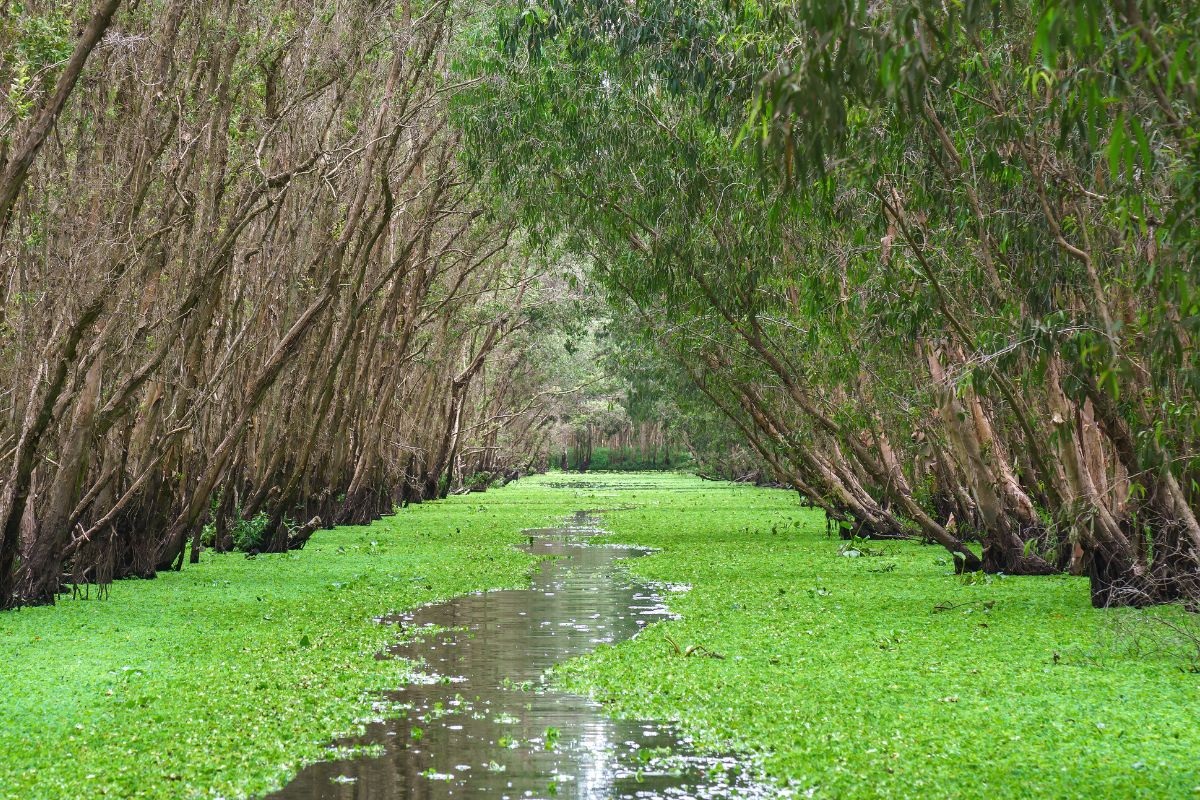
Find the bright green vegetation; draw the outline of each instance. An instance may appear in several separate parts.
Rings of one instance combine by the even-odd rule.
[[[967,583],[953,574],[942,549],[908,542],[862,542],[859,558],[838,554],[848,544],[825,536],[822,513],[801,508],[794,493],[707,482],[685,476],[638,476],[663,490],[618,492],[620,503],[637,507],[604,515],[615,539],[663,548],[662,552],[632,563],[637,575],[693,586],[670,604],[684,619],[652,627],[636,640],[605,649],[562,670],[565,684],[611,703],[615,713],[652,718],[675,718],[706,747],[764,752],[767,772],[819,797],[1182,797],[1200,792],[1200,734],[1194,711],[1200,706],[1200,675],[1184,671],[1188,663],[1169,654],[1134,656],[1128,632],[1118,634],[1113,618],[1130,620],[1129,610],[1096,611],[1089,606],[1086,581],[1080,578],[994,577]],[[671,639],[683,650],[696,645],[725,657],[679,656]]]
[[[707,748],[761,752],[770,775],[821,797],[1185,796],[1200,786],[1200,730],[1193,722],[1200,698],[1200,677],[1171,652],[1137,656],[1111,623],[1141,612],[1092,610],[1083,578],[954,577],[943,550],[909,542],[857,543],[858,557],[843,554],[851,545],[825,535],[823,516],[800,505],[795,493],[706,481],[672,472],[587,475],[553,473],[487,492],[414,506],[373,525],[319,532],[303,551],[271,556],[207,555],[196,568],[145,581],[118,581],[106,601],[72,599],[0,616],[0,663],[5,664],[0,709],[0,797],[26,799],[89,796],[173,798],[248,796],[279,785],[305,761],[324,757],[335,734],[354,730],[380,690],[403,683],[405,665],[372,658],[397,635],[373,617],[470,590],[523,584],[530,560],[512,547],[523,528],[547,524],[577,509],[601,509],[613,537],[663,549],[630,565],[638,575],[693,586],[671,602],[684,619],[652,627],[636,639],[563,667],[564,682],[608,701],[614,713],[676,719]]]
[[[106,601],[61,599],[56,607],[30,608],[0,616],[0,797],[30,800],[104,796],[160,798],[224,797],[257,794],[282,783],[302,762],[322,758],[335,734],[350,732],[371,712],[370,699],[401,682],[405,665],[371,657],[396,637],[395,629],[371,621],[377,616],[472,590],[523,584],[530,559],[509,545],[520,540],[520,529],[556,520],[574,508],[574,496],[517,483],[497,491],[412,507],[372,525],[318,532],[303,551],[247,559],[240,554],[205,556],[199,566],[150,581],[117,581]]]

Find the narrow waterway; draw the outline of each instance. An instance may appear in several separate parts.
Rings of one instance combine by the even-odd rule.
[[[389,695],[406,709],[404,716],[370,726],[365,736],[346,744],[377,746],[372,756],[310,765],[273,797],[277,800],[382,800],[396,798],[640,798],[761,798],[777,796],[774,789],[754,782],[751,770],[736,758],[699,757],[668,723],[612,720],[592,700],[548,688],[544,675],[552,666],[606,644],[629,639],[645,626],[670,615],[662,590],[636,583],[619,562],[647,553],[637,548],[585,544],[586,538],[599,532],[596,517],[580,511],[563,527],[528,531],[527,552],[544,557],[529,589],[482,593],[419,609],[396,620],[409,636],[387,654],[419,662],[424,678]]]

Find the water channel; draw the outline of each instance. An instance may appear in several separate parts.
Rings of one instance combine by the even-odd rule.
[[[580,511],[562,527],[528,531],[527,551],[543,558],[528,589],[479,593],[418,609],[395,620],[408,635],[385,655],[417,661],[423,677],[387,697],[405,708],[403,716],[370,725],[365,735],[340,744],[375,746],[369,756],[316,763],[304,769],[270,800],[433,800],[441,798],[575,798],[579,800],[681,798],[765,798],[778,796],[778,789],[757,782],[744,759],[698,755],[669,723],[611,719],[593,700],[549,688],[545,675],[551,667],[568,659],[634,636],[644,627],[671,615],[664,596],[670,591],[635,582],[620,562],[647,554],[642,548],[586,544],[587,538],[601,532],[596,516]]]

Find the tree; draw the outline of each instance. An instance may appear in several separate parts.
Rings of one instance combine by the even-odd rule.
[[[1060,569],[1087,570],[1096,605],[1153,603],[1195,596],[1200,589],[1200,529],[1196,525],[1196,351],[1194,39],[1154,1],[1112,7],[1086,0],[1031,4],[967,3],[741,4],[564,0],[537,11],[500,8],[490,50],[468,68],[489,77],[457,111],[479,169],[523,206],[523,221],[591,259],[613,302],[635,309],[644,326],[781,479],[863,535],[920,535],[946,546],[963,569],[1042,574]]]

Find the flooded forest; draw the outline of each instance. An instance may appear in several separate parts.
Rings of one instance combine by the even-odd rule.
[[[0,0],[0,798],[338,798],[1192,797],[1200,787],[1200,104],[1200,4],[1136,0]]]

